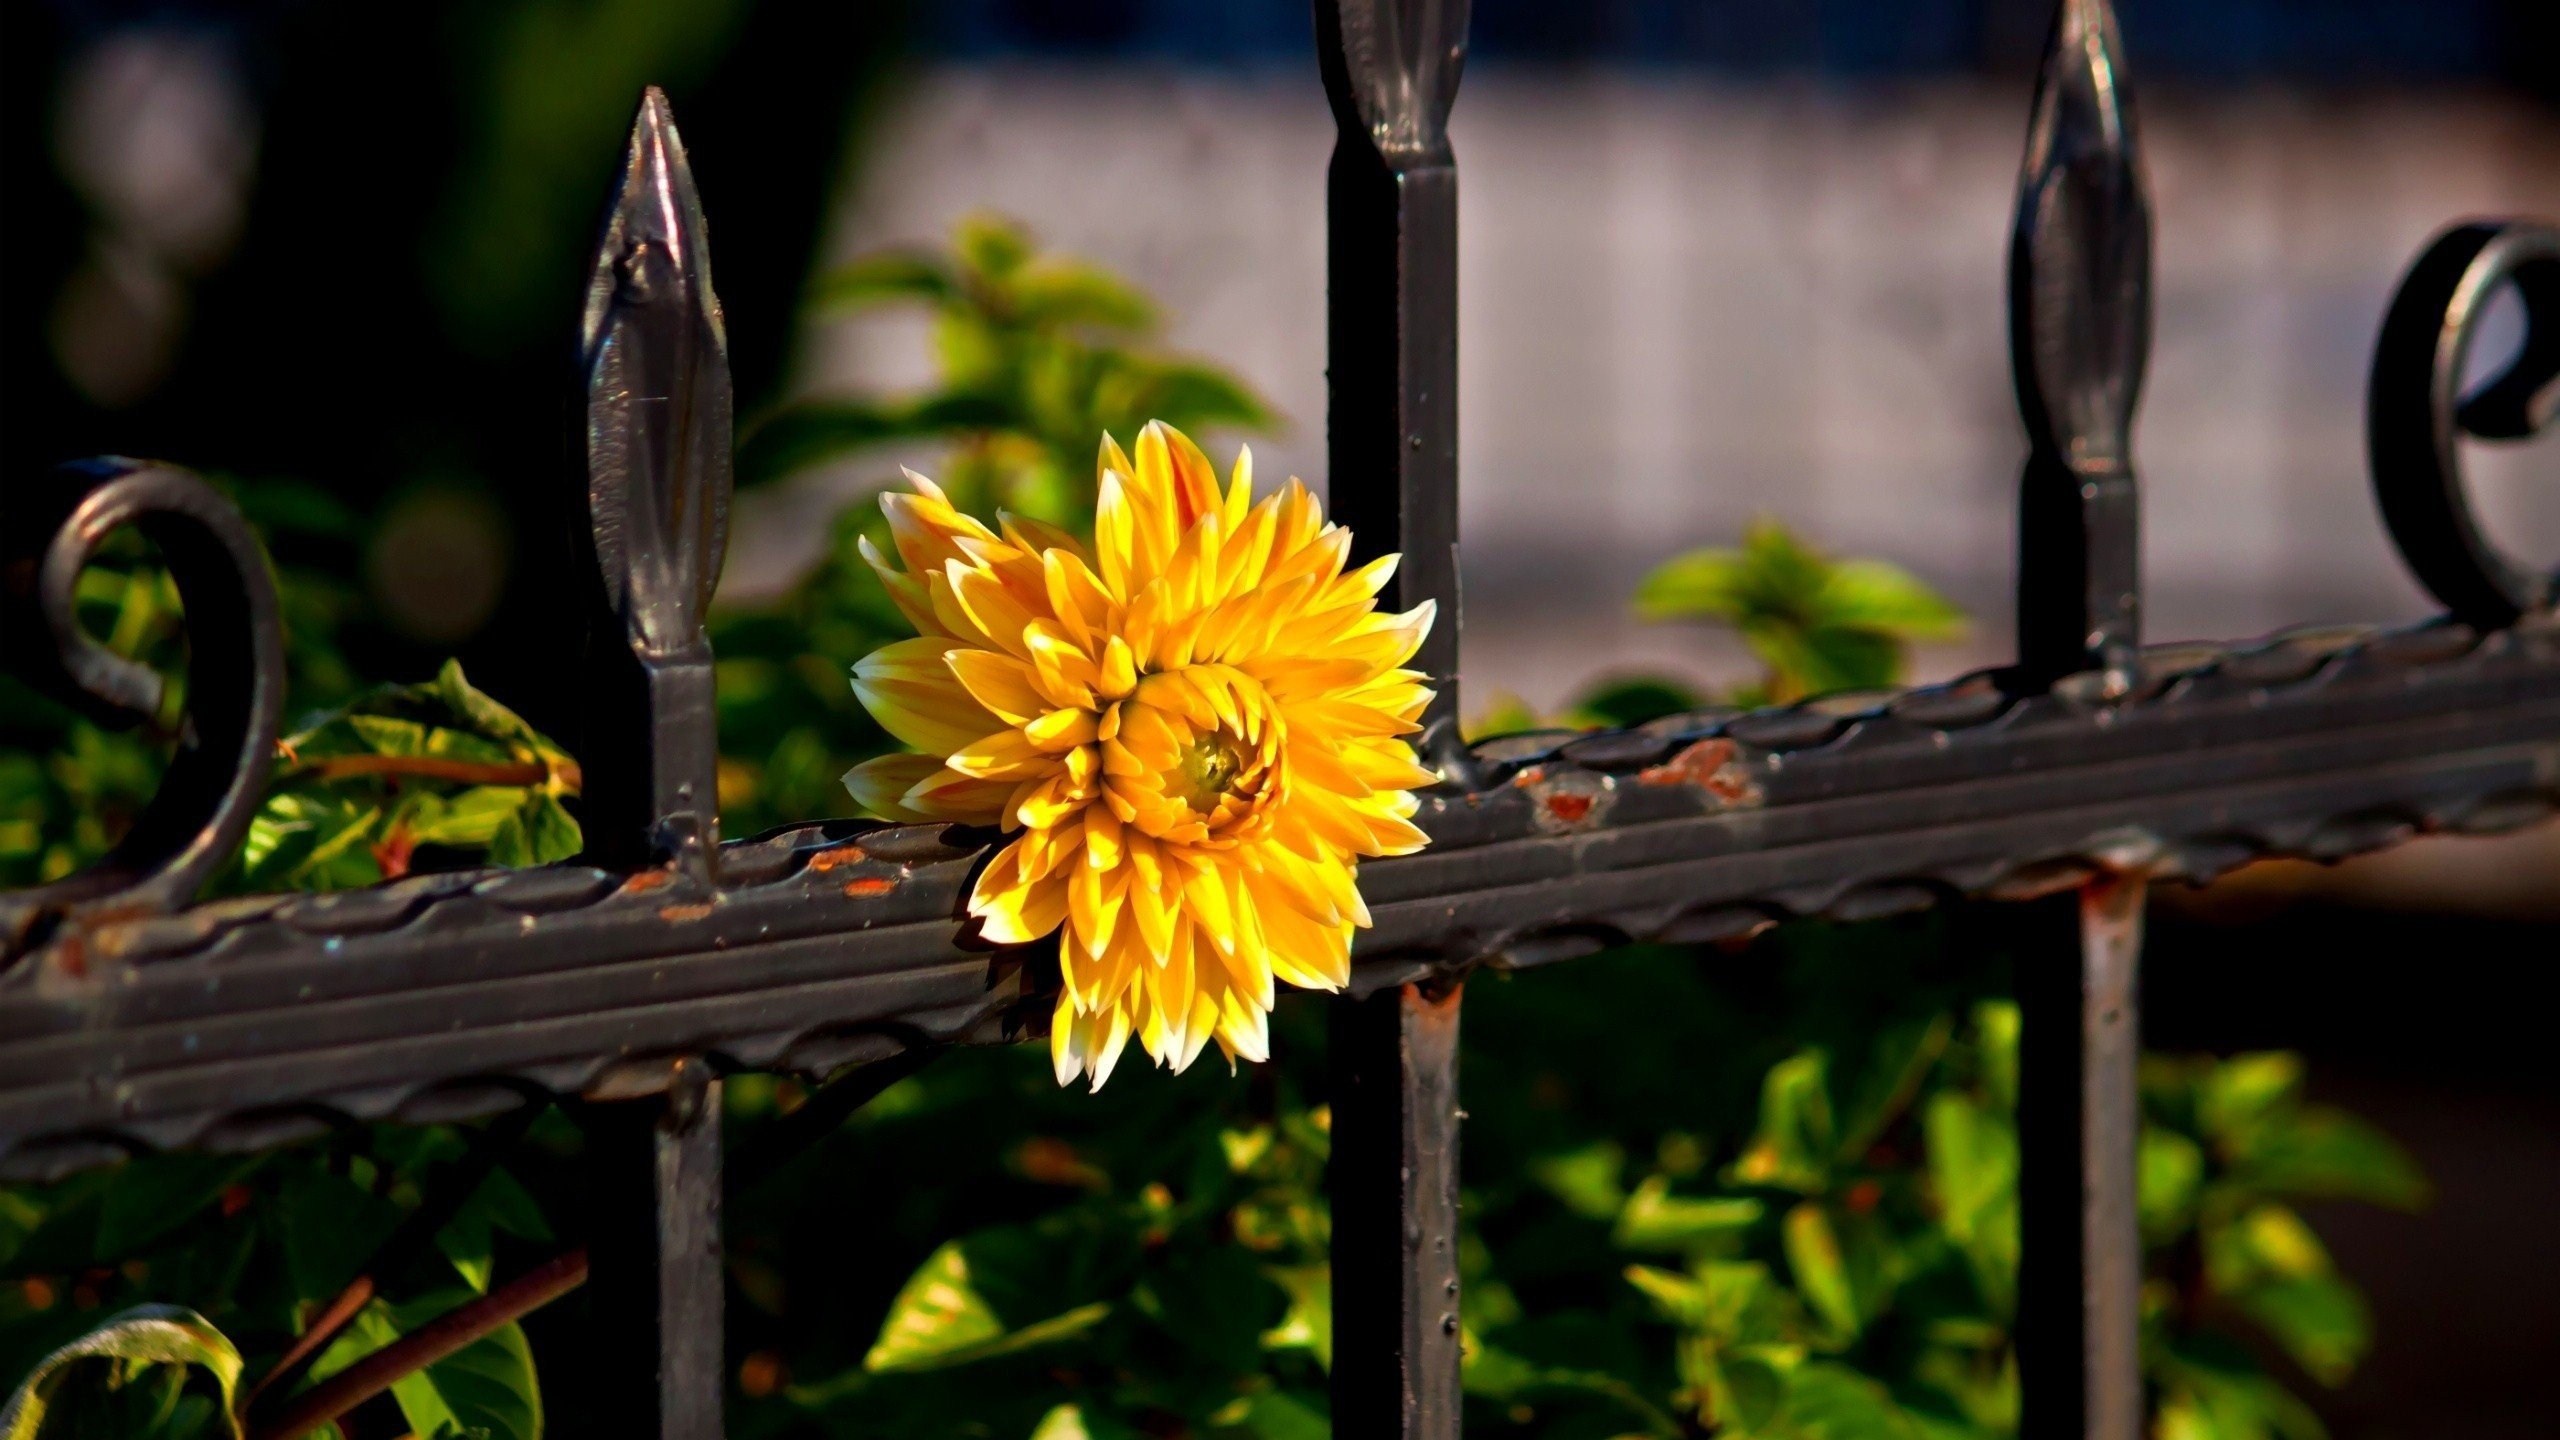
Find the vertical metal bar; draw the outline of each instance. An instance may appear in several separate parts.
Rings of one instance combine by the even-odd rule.
[[[664,94],[651,88],[640,105],[621,182],[590,275],[583,325],[587,531],[597,576],[582,762],[584,823],[590,856],[612,865],[667,863],[707,885],[717,862],[716,727],[712,658],[702,625],[721,570],[732,477],[732,402],[724,325],[711,280],[705,220]]]
[[[677,1064],[666,1096],[596,1104],[583,1116],[589,1141],[591,1300],[595,1340],[586,1362],[592,1371],[575,1414],[589,1434],[616,1440],[654,1435],[663,1440],[720,1440],[725,1375],[721,1222],[722,1189],[721,1080],[707,1063],[690,1058]]]
[[[1438,688],[1420,743],[1426,761],[1459,782],[1471,778],[1457,727],[1460,620],[1457,538],[1457,190],[1446,124],[1464,63],[1468,0],[1314,0],[1320,65],[1339,132],[1328,175],[1329,496],[1332,516],[1352,529],[1355,564],[1392,551],[1404,557],[1383,603],[1398,610],[1433,601],[1438,621],[1414,663]],[[1457,1229],[1457,1051],[1460,990],[1410,987],[1336,1005],[1333,1016],[1334,1146],[1331,1173],[1335,1355],[1332,1379],[1335,1430],[1345,1436],[1454,1440],[1460,1424]]]
[[[1328,174],[1329,503],[1332,517],[1353,531],[1353,564],[1395,551],[1404,557],[1380,602],[1393,610],[1436,602],[1438,620],[1413,665],[1432,676],[1438,695],[1426,717],[1425,760],[1446,768],[1464,764],[1456,727],[1460,618],[1457,537],[1457,174],[1445,127],[1464,59],[1468,0],[1315,0],[1319,56],[1339,131]]]
[[[2138,1342],[2141,1257],[2137,1212],[2138,1052],[2137,976],[2146,885],[2139,876],[2108,876],[2067,897],[2036,903],[2017,984],[2025,1019],[2021,1044],[2022,1252],[2017,1330],[2023,1405],[2021,1435],[2040,1437],[2084,1436],[2088,1440],[2140,1440],[2143,1415]]]
[[[2017,607],[2018,683],[2037,690],[2072,675],[2095,674],[2100,703],[2126,698],[2140,682],[2138,514],[2130,435],[2150,342],[2151,213],[2134,134],[2120,39],[2108,0],[2061,0],[2032,110],[2011,246],[2009,286],[2013,375],[2031,449],[2021,486]],[[2138,1342],[2139,1280],[2135,978],[2145,885],[2139,878],[2104,877],[2070,901],[2041,902],[2019,967],[2022,1009],[2022,1250],[2018,1339],[2025,1436],[2138,1440],[2142,1419]]]
[[[1457,1078],[1461,989],[1455,983],[1436,989],[1416,984],[1334,1004],[1330,1039],[1334,1074],[1331,1189],[1334,1336],[1333,1413],[1337,1434],[1415,1440],[1455,1440],[1461,1421],[1458,1243],[1458,1137]]]
[[[2022,480],[2017,628],[2021,677],[2036,688],[2072,673],[2098,671],[2109,699],[2128,692],[2137,678],[2139,634],[2138,514],[2129,436],[2149,349],[2151,216],[2132,127],[2120,42],[2108,0],[2062,0],[2031,115],[2010,258],[2009,295],[2014,380],[2032,450]]]

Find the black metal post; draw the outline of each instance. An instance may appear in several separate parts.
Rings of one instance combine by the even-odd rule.
[[[690,1059],[677,1063],[666,1095],[591,1105],[582,1116],[589,1144],[591,1304],[594,1336],[586,1361],[591,1370],[582,1403],[567,1413],[600,1440],[721,1440],[725,1367],[722,1244],[722,1081],[706,1062]]]
[[[2031,689],[2083,670],[2102,674],[2106,698],[2120,698],[2137,680],[2139,633],[2138,512],[2129,436],[2149,348],[2151,219],[2131,123],[2120,41],[2107,0],[2063,0],[2032,112],[2010,259],[2011,349],[2016,390],[2032,448],[2022,481],[2017,622],[2021,679]]]
[[[1334,1074],[1331,1188],[1334,1333],[1333,1408],[1337,1434],[1415,1440],[1454,1440],[1460,1425],[1457,1078],[1461,987],[1407,985],[1334,1005],[1330,1040]]]
[[[2024,1014],[2020,1076],[2022,1249],[2017,1340],[2022,1388],[2021,1435],[2139,1440],[2143,1415],[2138,1343],[2141,1255],[2137,1216],[2138,1052],[2137,975],[2146,884],[2138,877],[2110,876],[2070,895],[2033,903],[2016,986]]]

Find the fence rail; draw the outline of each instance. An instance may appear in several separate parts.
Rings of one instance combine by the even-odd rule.
[[[1467,971],[1559,962],[1633,939],[1735,938],[1790,916],[1868,917],[1972,898],[2044,900],[2026,976],[2024,1388],[2028,1434],[2138,1435],[2132,1004],[2144,887],[2280,854],[2332,860],[2429,831],[2501,832],[2560,813],[2560,645],[2552,577],[2495,551],[2472,520],[2460,479],[2461,440],[2526,438],[2549,419],[2560,372],[2560,230],[2526,221],[2458,225],[2419,259],[2381,331],[2368,415],[2374,486],[2394,540],[2449,614],[2417,628],[2310,630],[2228,647],[2142,645],[2130,431],[2148,345],[2150,221],[2113,17],[2103,0],[2064,0],[2032,111],[2011,261],[2012,345],[2029,455],[2020,487],[2019,663],[1938,686],[1463,744],[1457,734],[1456,169],[1445,131],[1464,55],[1465,0],[1318,0],[1321,67],[1340,131],[1330,182],[1333,509],[1366,555],[1404,551],[1391,608],[1438,600],[1444,621],[1418,662],[1442,683],[1424,743],[1446,779],[1417,816],[1433,845],[1362,872],[1375,919],[1335,1016],[1335,1423],[1348,1436],[1448,1437],[1457,1433],[1457,1038]],[[107,533],[139,526],[167,556],[190,619],[189,737],[143,820],[100,868],[0,900],[0,1167],[39,1179],[158,1146],[274,1146],[357,1119],[446,1120],[574,1098],[629,1205],[599,1219],[588,1252],[609,1323],[595,1343],[657,1356],[657,1381],[602,1396],[614,1433],[720,1433],[719,1083],[739,1068],[842,1075],[810,1113],[836,1117],[946,1043],[1023,1039],[1046,1020],[1044,956],[977,942],[963,903],[992,831],[828,821],[720,844],[706,610],[720,567],[729,489],[730,387],[699,202],[664,99],[645,100],[591,279],[583,335],[591,592],[584,771],[588,856],[544,869],[424,875],[360,892],[187,902],[240,842],[275,744],[283,696],[277,600],[247,526],[199,480],[166,466],[98,461],[0,494],[0,660],[103,719],[148,714],[160,682],[78,634],[71,587]],[[2465,395],[2461,383],[2489,292],[2510,282],[2526,301],[2528,339],[2504,373]]]

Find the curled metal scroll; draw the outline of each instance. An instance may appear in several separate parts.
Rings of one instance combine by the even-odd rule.
[[[101,724],[126,728],[149,721],[161,710],[165,681],[157,671],[103,647],[78,625],[77,579],[111,534],[130,525],[156,545],[181,597],[187,630],[186,715],[176,752],[151,802],[109,854],[86,872],[0,900],[0,951],[6,951],[40,916],[70,910],[173,908],[186,902],[235,851],[254,816],[279,731],[284,685],[282,635],[275,588],[265,555],[246,521],[232,504],[192,472],[152,463],[110,458],[72,466],[11,496],[0,532],[0,664]]]
[[[2534,568],[2501,552],[2482,534],[2466,494],[2459,451],[2462,439],[2515,440],[2530,438],[2551,424],[2560,406],[2560,227],[2530,220],[2463,223],[2441,234],[2416,262],[2399,288],[2380,334],[2368,395],[2368,449],[2375,492],[2396,545],[2419,581],[2459,619],[2481,629],[2501,628],[2560,603],[2560,571]],[[2512,364],[2466,399],[2461,392],[2466,363],[2492,295],[2511,282],[2524,303],[2527,334]]]

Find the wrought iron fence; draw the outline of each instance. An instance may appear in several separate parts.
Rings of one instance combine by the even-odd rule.
[[[1633,940],[1736,938],[1788,917],[1866,918],[1976,898],[2014,902],[2042,957],[2024,968],[2022,1374],[2026,1434],[2138,1435],[2134,981],[2146,884],[2204,880],[2264,855],[2340,858],[2430,831],[2502,832],[2560,811],[2560,583],[2490,546],[2464,498],[2460,442],[2529,436],[2550,420],[2560,372],[2560,229],[2516,220],[2455,226],[2417,260],[2381,329],[2367,413],[2373,488],[2401,554],[2449,613],[2405,630],[2323,629],[2228,645],[2145,647],[2140,641],[2135,480],[2128,440],[2149,342],[2151,225],[2114,19],[2105,0],[2063,0],[2032,110],[2010,261],[2011,350],[2030,450],[2020,488],[2018,663],[1906,692],[1832,695],[1761,712],[1698,711],[1611,733],[1537,732],[1464,744],[1457,734],[1456,170],[1445,127],[1465,55],[1465,0],[1317,0],[1321,69],[1340,132],[1329,175],[1332,508],[1364,553],[1404,552],[1386,606],[1438,600],[1444,620],[1415,664],[1440,680],[1425,744],[1446,781],[1422,807],[1430,849],[1364,871],[1374,920],[1334,1019],[1335,1424],[1346,1436],[1454,1436],[1459,1424],[1457,1033],[1467,971],[1550,964]],[[823,822],[723,844],[715,801],[712,663],[702,624],[720,569],[730,485],[731,396],[699,202],[665,101],[646,97],[588,288],[583,339],[590,614],[558,643],[585,658],[584,858],[540,869],[429,874],[350,893],[190,901],[244,837],[277,740],[284,673],[274,583],[243,519],[202,482],[170,466],[108,459],[9,486],[0,546],[7,665],[104,720],[150,714],[161,682],[75,627],[73,582],[108,534],[131,525],[159,544],[187,607],[189,725],[160,792],[109,859],[75,878],[0,898],[0,1149],[10,1176],[49,1177],[152,1147],[270,1147],[358,1119],[438,1121],[498,1113],[477,1166],[554,1097],[576,1102],[620,1206],[596,1217],[588,1246],[474,1304],[530,1307],[592,1273],[605,1346],[655,1375],[597,1392],[599,1433],[710,1437],[721,1433],[720,1076],[746,1068],[838,1077],[729,1172],[761,1172],[950,1043],[1019,1040],[1044,1021],[1036,964],[976,942],[963,900],[992,835],[962,827]],[[2510,281],[2526,303],[2528,338],[2500,376],[2465,393],[2465,365],[2489,294]],[[419,1244],[438,1222],[432,1203],[390,1245]]]

